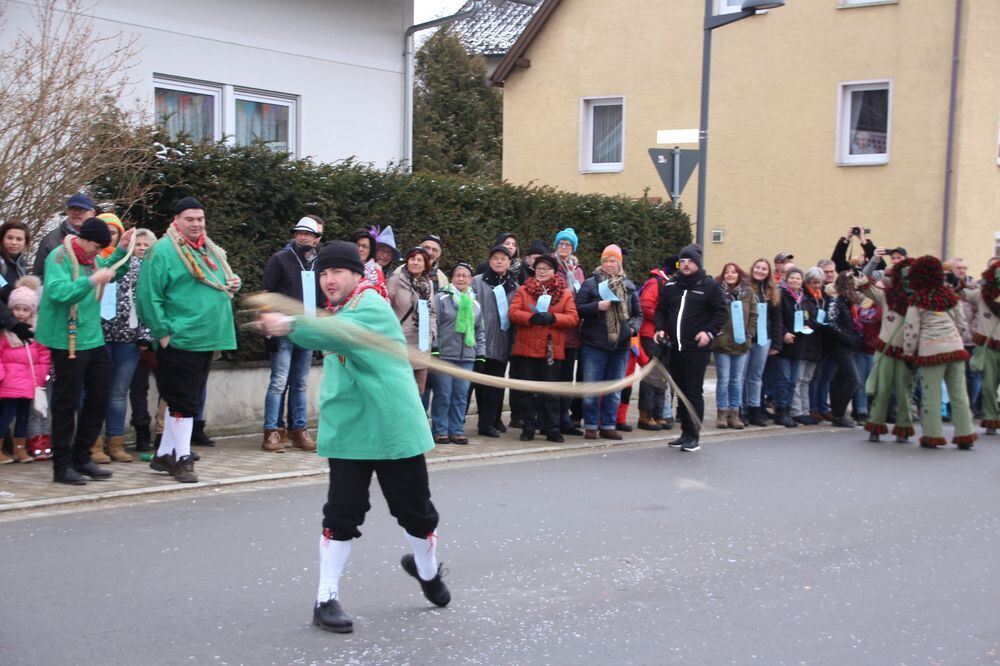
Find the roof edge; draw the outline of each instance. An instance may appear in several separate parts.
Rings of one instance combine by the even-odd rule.
[[[503,87],[506,79],[514,69],[517,63],[531,45],[562,0],[544,0],[540,8],[525,27],[521,34],[499,64],[489,80],[490,84],[496,87]]]

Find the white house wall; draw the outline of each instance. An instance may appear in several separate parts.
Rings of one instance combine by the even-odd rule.
[[[235,0],[97,0],[92,9],[96,27],[101,33],[135,35],[141,49],[138,65],[131,74],[137,85],[125,103],[139,103],[153,113],[153,74],[297,96],[297,154],[329,162],[351,157],[380,166],[399,160],[402,148],[403,33],[413,20],[413,0],[284,0],[280,2]],[[32,3],[9,0],[5,5],[6,32],[12,28],[30,29]],[[223,107],[224,129],[232,128],[231,113]]]

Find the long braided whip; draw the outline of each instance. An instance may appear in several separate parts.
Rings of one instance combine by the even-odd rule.
[[[702,425],[692,404],[659,360],[653,359],[637,372],[618,380],[573,383],[514,379],[489,375],[463,369],[429,354],[408,346],[401,346],[398,341],[389,340],[343,318],[334,318],[329,325],[339,328],[338,336],[352,338],[358,345],[380,350],[393,356],[405,358],[413,365],[428,368],[433,371],[489,387],[558,395],[570,397],[586,397],[614,393],[655,374],[659,378],[665,378],[684,405],[699,431]],[[295,299],[271,292],[261,292],[244,297],[244,301],[251,310],[270,311],[292,316],[302,316],[304,311],[303,304]],[[325,318],[329,313],[322,312],[317,315]]]

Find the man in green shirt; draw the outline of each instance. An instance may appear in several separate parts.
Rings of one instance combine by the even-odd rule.
[[[50,349],[55,376],[52,400],[52,439],[54,482],[72,485],[85,485],[87,476],[94,480],[106,480],[113,474],[97,466],[91,459],[91,449],[103,426],[113,365],[105,345],[101,322],[101,304],[96,292],[128,270],[127,261],[116,272],[108,268],[123,258],[134,230],[124,233],[115,252],[106,259],[97,255],[112,242],[110,232],[104,220],[92,217],[84,221],[77,235],[67,235],[45,261],[45,279],[36,328],[36,341]],[[81,392],[86,393],[81,407]]]
[[[157,344],[157,385],[161,398],[168,404],[163,435],[150,467],[155,470],[169,472],[181,483],[198,482],[190,449],[195,420],[199,412],[213,354],[217,350],[231,350],[237,348],[231,300],[242,284],[240,278],[231,271],[224,251],[205,234],[205,208],[195,197],[185,197],[175,205],[173,221],[160,241],[147,252],[136,288],[136,302],[139,318],[150,330]]]
[[[324,371],[319,400],[318,454],[329,459],[330,481],[320,544],[320,580],[313,623],[327,631],[346,633],[353,631],[353,620],[339,605],[339,579],[369,507],[368,490],[372,474],[376,474],[390,511],[405,532],[413,553],[403,556],[400,566],[419,582],[426,598],[441,608],[450,602],[450,592],[442,580],[436,554],[438,514],[431,500],[424,453],[435,446],[407,356],[404,334],[392,309],[365,278],[356,244],[333,240],[320,251],[315,264],[321,289],[331,305],[332,317],[289,317],[272,312],[260,315],[260,328],[265,335],[288,336],[295,345],[324,351]],[[358,344],[357,333],[369,333],[391,342],[392,351]]]

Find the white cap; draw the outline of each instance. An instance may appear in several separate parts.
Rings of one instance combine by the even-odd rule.
[[[317,236],[321,236],[322,235],[319,229],[318,224],[313,218],[307,217],[302,217],[297,223],[293,229],[293,233],[298,232],[306,232],[311,233]]]

